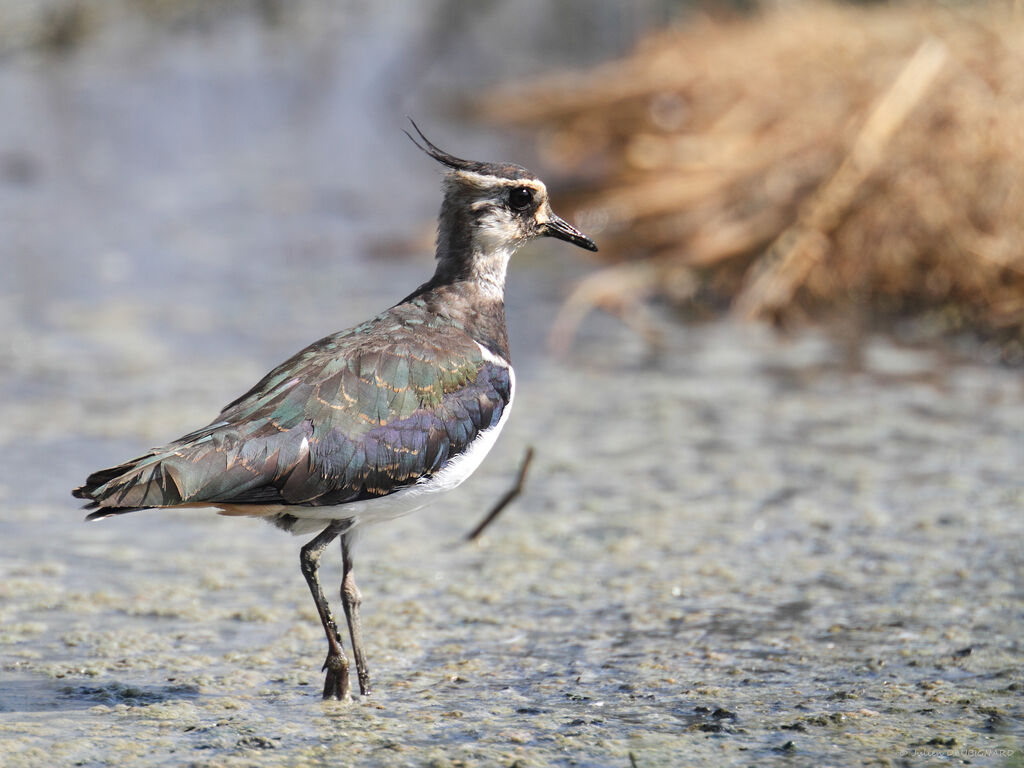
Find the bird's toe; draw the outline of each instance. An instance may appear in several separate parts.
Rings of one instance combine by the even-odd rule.
[[[324,669],[326,673],[323,694],[324,700],[351,701],[351,686],[347,659],[342,656],[329,655],[324,664]]]

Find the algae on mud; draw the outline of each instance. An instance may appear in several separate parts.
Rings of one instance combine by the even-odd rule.
[[[598,765],[637,764],[767,764],[792,758],[827,764],[896,764],[917,754],[972,755],[973,764],[1006,765],[1002,750],[1019,749],[1022,722],[1019,623],[1022,392],[1015,372],[945,363],[940,354],[871,342],[867,370],[849,372],[828,342],[811,335],[784,343],[754,330],[725,325],[674,334],[672,356],[652,365],[631,339],[600,334],[582,342],[571,365],[539,364],[521,385],[520,408],[497,455],[453,502],[367,532],[364,543],[366,626],[381,684],[376,694],[353,705],[321,704],[317,688],[318,627],[295,569],[295,542],[268,528],[202,512],[142,513],[114,522],[78,526],[74,512],[52,503],[8,505],[4,526],[2,743],[9,765],[34,765],[45,750],[54,764],[101,764],[115,757],[154,764],[289,765],[300,763]],[[457,543],[512,474],[519,448],[530,441],[539,451],[526,492],[476,547]],[[143,392],[156,374],[140,374],[137,384]]]

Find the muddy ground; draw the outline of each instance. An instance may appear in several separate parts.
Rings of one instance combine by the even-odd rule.
[[[1024,410],[1019,371],[949,364],[935,353],[870,341],[865,370],[850,373],[824,338],[808,335],[789,342],[726,324],[673,332],[668,356],[652,363],[636,344],[614,333],[584,340],[563,363],[541,362],[523,379],[509,431],[479,474],[441,506],[366,532],[357,557],[375,693],[350,704],[321,702],[318,695],[324,641],[296,562],[299,542],[260,523],[201,512],[145,512],[88,526],[61,492],[89,467],[127,456],[167,419],[147,422],[140,402],[113,428],[70,402],[90,449],[62,450],[58,436],[4,432],[4,452],[34,462],[53,460],[54,493],[26,504],[18,483],[46,475],[34,464],[4,483],[0,740],[7,765],[305,765],[640,765],[1017,765],[1021,743],[1021,432]],[[526,444],[538,450],[526,490],[476,545],[458,541],[510,481]],[[47,420],[47,406],[28,400],[24,421]],[[159,386],[158,375],[141,371],[134,378],[140,393]],[[165,382],[167,399],[205,399]],[[337,554],[323,572],[337,579]],[[101,389],[98,370],[83,389]]]

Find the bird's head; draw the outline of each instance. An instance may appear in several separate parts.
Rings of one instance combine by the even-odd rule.
[[[545,184],[527,169],[514,164],[472,162],[455,157],[437,147],[426,138],[416,125],[412,123],[422,143],[407,132],[410,138],[424,152],[449,169],[445,179],[445,195],[439,230],[438,257],[444,258],[447,250],[464,249],[470,252],[511,252],[527,241],[537,237],[555,237],[591,251],[598,251],[592,240],[552,211]]]

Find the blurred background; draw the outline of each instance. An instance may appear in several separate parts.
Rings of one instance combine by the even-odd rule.
[[[859,4],[575,0],[503,2],[320,0],[0,0],[0,728],[0,749],[11,765],[132,763],[216,765],[311,764],[342,753],[392,765],[672,765],[782,765],[801,753],[809,764],[893,764],[910,750],[1013,749],[970,756],[978,764],[1019,765],[1024,432],[1024,18],[1017,3]],[[357,566],[378,693],[366,706],[332,710],[316,701],[322,638],[297,568],[296,545],[268,527],[192,511],[141,514],[87,527],[68,492],[88,474],[197,427],[294,350],[396,303],[430,275],[441,169],[402,135],[409,114],[438,146],[469,159],[518,161],[548,181],[556,210],[599,242],[597,255],[554,242],[531,243],[511,263],[507,299],[518,408],[497,450],[453,503],[367,534]],[[538,451],[525,491],[478,546],[452,547],[504,490],[528,444]]]

